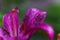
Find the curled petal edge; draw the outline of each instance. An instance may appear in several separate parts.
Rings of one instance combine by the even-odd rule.
[[[31,38],[32,35],[37,32],[38,28],[39,30],[43,30],[48,34],[49,40],[53,40],[54,36],[54,30],[52,26],[48,24],[41,24],[40,26],[32,28],[34,29],[32,30],[27,34],[29,34],[29,38]]]
[[[53,27],[49,24],[41,24],[39,28],[47,32],[49,39],[49,40],[53,40],[54,36],[54,31]]]

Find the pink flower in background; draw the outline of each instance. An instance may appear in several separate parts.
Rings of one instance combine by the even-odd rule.
[[[46,17],[46,12],[44,11],[42,11],[36,8],[31,8],[27,11],[23,21],[20,25],[19,22],[18,17],[18,13],[19,11],[17,7],[13,9],[9,12],[3,16],[3,20],[4,28],[1,28],[0,26],[0,40],[30,40],[31,36],[39,30],[41,30],[41,29],[47,32],[49,39],[49,40],[53,40],[54,36],[54,31],[51,25],[49,24],[44,23],[44,21]]]

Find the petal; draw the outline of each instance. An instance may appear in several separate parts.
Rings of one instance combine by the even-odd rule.
[[[37,30],[31,30],[31,31],[25,34],[23,33],[25,32],[21,32],[19,36],[20,40],[30,40],[31,36],[35,33],[36,33]]]
[[[48,36],[49,36],[49,40],[53,40],[54,36],[54,30],[52,26],[48,24],[41,24],[39,28],[39,25],[37,28],[41,30],[41,29],[47,32]]]
[[[17,15],[18,11],[18,8],[13,8],[15,9],[11,9],[13,10],[7,13],[9,14],[5,14],[3,17],[3,22],[5,27],[9,32],[11,37],[12,36],[17,36],[19,24],[18,19],[18,13]]]
[[[24,19],[21,26],[23,26],[21,27],[27,31],[27,30],[31,30],[29,29],[35,27],[31,25],[34,25],[35,23],[35,25],[39,23],[39,24],[43,23],[46,16],[46,12],[44,11],[42,11],[36,8],[29,8],[31,9],[27,9],[29,10],[27,11]]]
[[[28,24],[29,22],[31,22],[31,20],[33,20],[36,19],[36,17],[39,18],[37,21],[39,20],[41,24],[43,22],[46,16],[46,12],[45,11],[42,11],[36,8],[31,8],[27,11],[26,15],[25,14],[24,23]],[[28,23],[27,23],[28,22]]]
[[[0,26],[0,40],[7,40],[7,37],[9,37],[8,32],[2,28]]]

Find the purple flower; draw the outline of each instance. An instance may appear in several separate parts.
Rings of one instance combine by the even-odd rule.
[[[42,11],[36,8],[31,8],[27,11],[24,19],[22,23],[20,24],[19,25],[18,14],[19,11],[17,7],[13,9],[3,16],[3,20],[4,28],[0,27],[0,40],[29,40],[34,33],[36,33],[37,30],[41,30],[41,29],[47,32],[49,39],[49,40],[53,40],[54,35],[54,31],[51,25],[47,24],[44,23],[44,21],[46,17],[46,12],[44,11]]]

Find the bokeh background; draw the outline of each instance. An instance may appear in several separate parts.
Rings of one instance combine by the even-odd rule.
[[[26,12],[26,10],[32,7],[32,8],[35,7],[40,9],[43,10],[47,11],[47,16],[45,20],[45,22],[50,24],[54,27],[55,33],[55,35],[54,40],[57,40],[57,34],[60,33],[60,0],[0,0],[0,26],[3,26],[2,19],[3,15],[9,11],[13,8],[17,6],[18,6],[19,10],[20,8],[19,16],[19,20],[22,21]],[[37,32],[31,37],[31,40],[48,40],[48,38],[47,33],[42,30],[41,30]]]

